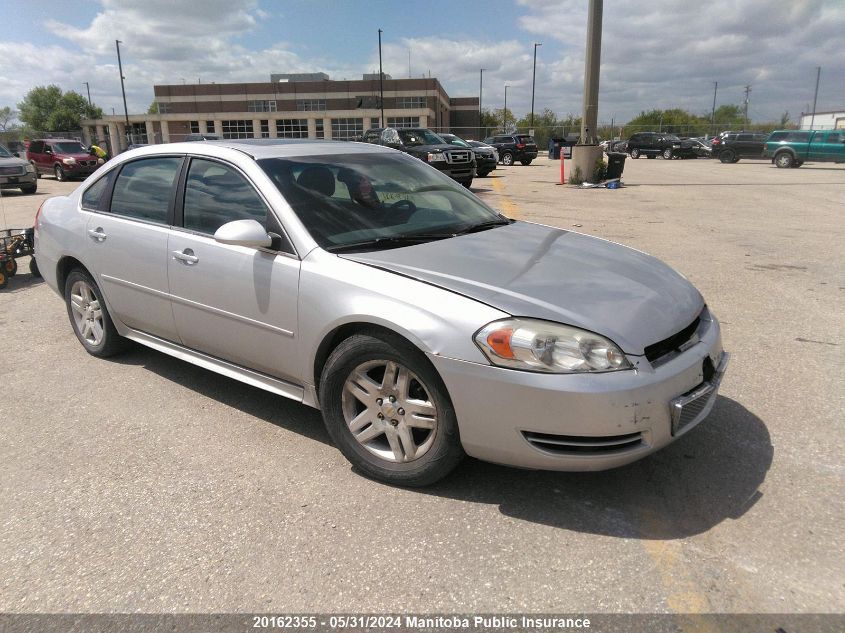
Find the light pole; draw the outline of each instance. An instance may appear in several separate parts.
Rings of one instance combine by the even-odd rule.
[[[504,89],[504,97],[503,120],[503,132],[507,132],[507,91],[509,86],[505,84]]]
[[[479,131],[482,126],[482,106],[483,84],[483,73],[485,69],[481,68],[480,71],[479,97]]]
[[[82,82],[86,85],[88,100],[89,107],[92,105],[90,93],[90,89],[89,82]]]
[[[532,78],[532,90],[531,109],[530,126],[533,130],[534,124],[534,105],[535,89],[536,69],[536,65],[537,47],[542,45],[542,43],[534,43],[534,56]]]
[[[714,84],[714,92],[712,108],[711,117],[711,132],[715,133],[715,115],[716,97],[718,85],[717,80]]]
[[[384,98],[383,83],[382,56],[381,37],[382,29],[378,29],[379,55],[379,65],[380,95],[381,127],[383,128],[387,127],[384,115],[383,96]]]
[[[119,44],[122,42],[119,40],[115,40],[116,44],[117,54],[118,59],[122,93],[125,116],[125,123],[126,127],[125,131],[127,143],[127,147],[131,144],[130,127],[129,125],[128,110],[126,99],[124,81],[125,78],[123,74],[120,53],[120,49]]]

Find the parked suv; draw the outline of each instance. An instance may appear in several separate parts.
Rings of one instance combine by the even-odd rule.
[[[98,158],[90,153],[79,141],[66,139],[38,139],[30,142],[27,154],[27,158],[34,168],[39,177],[43,174],[48,173],[53,174],[59,182],[73,178],[86,177],[95,171],[98,167]]]
[[[382,145],[403,151],[429,164],[468,188],[476,174],[476,162],[472,148],[457,147],[448,143],[438,135],[426,128],[371,128],[362,137],[363,142]]]
[[[742,158],[753,158],[758,159],[763,157],[763,151],[767,134],[763,133],[741,132],[729,132],[720,135],[718,143],[713,140],[711,157],[717,158],[723,163],[736,163]]]
[[[765,142],[764,157],[770,157],[775,165],[780,168],[799,167],[806,161],[819,162],[830,162],[841,163],[845,162],[845,130],[785,130],[772,132]]]
[[[221,138],[218,134],[212,133],[189,133],[183,138],[183,142],[203,141],[208,140],[221,140]]]
[[[5,147],[0,144],[0,189],[19,188],[24,194],[31,194],[36,192],[37,188],[37,181],[34,168],[26,161],[14,155]]]
[[[502,134],[484,139],[484,143],[494,147],[498,151],[502,165],[509,166],[518,161],[525,166],[529,165],[538,155],[538,149],[535,140],[530,135],[516,134]]]
[[[688,140],[682,140],[675,135],[658,132],[639,132],[631,136],[627,143],[627,150],[632,159],[638,159],[642,154],[650,158],[655,158],[659,155],[668,160],[675,157],[684,158],[695,158],[693,143]]]
[[[498,154],[493,147],[474,141],[467,141],[453,134],[444,133],[437,134],[448,143],[460,147],[472,148],[476,162],[477,177],[485,177],[492,171],[496,169],[498,161]]]

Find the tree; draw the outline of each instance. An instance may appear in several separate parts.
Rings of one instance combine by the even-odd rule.
[[[744,124],[744,110],[738,105],[730,105],[726,104],[718,107],[715,112],[715,122],[718,127],[725,129],[741,129]]]
[[[18,112],[7,106],[0,108],[0,132],[4,133],[10,131],[18,127],[13,121],[18,118]]]
[[[655,109],[647,112],[642,112],[626,124],[626,132],[630,134],[640,131],[659,131],[687,136],[696,136],[704,134],[707,129],[708,119],[679,108],[664,110]]]
[[[18,105],[20,119],[34,131],[72,131],[80,129],[81,119],[94,119],[103,117],[103,112],[101,108],[88,104],[87,100],[79,93],[72,91],[63,93],[57,85],[34,87]]]
[[[150,105],[147,111],[147,114],[159,114],[159,107],[157,101],[153,100]]]

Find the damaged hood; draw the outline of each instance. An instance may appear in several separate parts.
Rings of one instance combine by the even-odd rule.
[[[342,254],[344,258],[390,271],[462,294],[515,316],[537,318],[579,327],[608,337],[629,354],[642,355],[646,346],[669,337],[690,324],[705,306],[702,296],[684,277],[654,257],[614,243],[585,235],[525,222],[516,223],[477,233],[406,247],[366,253]]]

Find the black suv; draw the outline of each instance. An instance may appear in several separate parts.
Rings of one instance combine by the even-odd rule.
[[[403,151],[429,164],[468,188],[476,174],[476,162],[472,148],[458,147],[450,144],[433,132],[425,128],[371,128],[365,132],[362,138],[363,142],[382,145]]]
[[[488,145],[495,147],[499,154],[500,159],[503,165],[510,166],[517,160],[523,165],[527,166],[537,157],[538,151],[536,143],[532,137],[528,135],[518,134],[501,134],[486,138],[483,142]]]
[[[682,140],[676,135],[658,132],[639,132],[631,136],[627,143],[627,150],[632,159],[638,159],[642,154],[650,158],[655,158],[659,155],[668,160],[675,157],[682,158],[695,158],[694,143],[687,140]]]
[[[487,146],[482,143],[475,141],[467,141],[453,134],[447,133],[439,133],[438,135],[448,143],[460,147],[470,148],[473,150],[476,162],[477,177],[485,177],[491,172],[496,169],[498,158],[497,152],[493,147]]]
[[[751,158],[762,159],[766,140],[768,135],[764,133],[740,132],[727,132],[713,140],[711,156],[718,159],[723,163],[736,163],[742,158]]]

